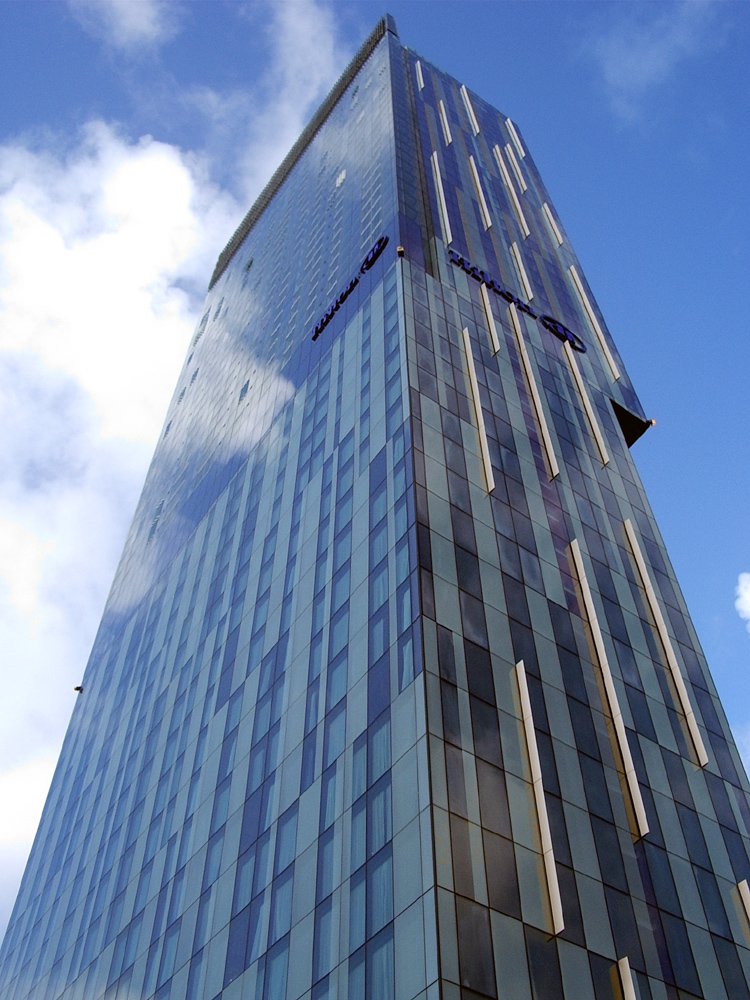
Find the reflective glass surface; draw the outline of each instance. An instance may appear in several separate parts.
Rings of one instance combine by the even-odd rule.
[[[210,292],[173,398],[105,612],[0,960],[0,995],[11,998],[206,1000],[572,998],[618,997],[618,960],[627,958],[639,998],[735,998],[750,995],[750,929],[736,884],[750,877],[748,784],[628,448],[645,417],[590,289],[570,278],[577,262],[518,127],[476,95],[407,50],[391,29],[353,67],[333,107],[237,247]],[[649,829],[638,831],[626,771],[629,752]],[[594,611],[588,610],[570,546],[577,540]],[[709,762],[701,767],[685,705],[692,709]],[[517,664],[523,661],[531,724],[524,727]],[[623,524],[631,521],[647,568],[645,580]],[[446,248],[434,153],[453,242]],[[559,894],[564,929],[553,932],[554,886]],[[685,681],[687,704],[675,686],[672,658]],[[470,383],[464,328],[476,374],[476,393]]]

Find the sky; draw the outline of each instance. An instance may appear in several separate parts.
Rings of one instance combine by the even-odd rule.
[[[216,258],[245,212],[357,48],[386,9],[395,16],[402,41],[518,121],[649,416],[656,422],[633,451],[745,762],[750,767],[750,470],[748,437],[750,229],[750,4],[735,2],[440,2],[340,3],[323,0],[181,2],[177,0],[6,0],[0,7],[0,422],[0,894],[0,937],[7,922],[120,551]]]

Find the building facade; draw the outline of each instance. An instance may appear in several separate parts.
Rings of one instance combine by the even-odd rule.
[[[0,996],[20,1000],[240,1000],[554,1000],[730,1000],[750,996],[749,786],[629,450],[649,424],[518,127],[461,84],[402,47],[389,17],[376,27],[219,258],[114,582],[0,958]]]

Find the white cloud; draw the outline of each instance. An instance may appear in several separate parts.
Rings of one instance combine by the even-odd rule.
[[[43,789],[51,772],[35,762],[57,756],[105,599],[154,444],[218,253],[253,198],[278,164],[342,66],[330,12],[308,1],[264,6],[269,24],[269,65],[257,73],[262,82],[251,94],[203,92],[205,140],[200,155],[146,136],[134,142],[113,126],[96,121],[64,140],[52,134],[0,146],[0,552],[0,665],[4,676],[0,710],[0,792],[4,817],[12,810],[19,843],[35,829],[39,809],[18,791],[25,773],[29,788]],[[128,17],[120,4],[79,5],[109,24],[111,42],[162,40],[167,22],[147,19],[164,5],[148,3]],[[28,849],[0,841],[0,938],[8,917]],[[266,374],[280,404],[292,389],[272,372]],[[264,433],[274,421],[270,404],[247,433]],[[216,182],[217,175],[242,194],[242,203]],[[218,173],[222,159],[237,164],[234,175]]]
[[[0,422],[0,647],[3,671],[3,700],[0,724],[0,785],[39,754],[55,757],[74,702],[73,685],[80,680],[124,535],[215,258],[239,212],[232,198],[211,184],[199,159],[147,137],[132,143],[103,123],[91,123],[71,151],[33,148],[20,142],[0,148]],[[1,843],[0,882],[7,883],[8,870],[25,859]],[[12,814],[23,829],[29,829],[27,802],[15,803]],[[12,898],[0,899],[0,928],[7,915]]]
[[[676,5],[614,5],[608,10],[616,12],[617,21],[587,41],[586,52],[598,63],[614,112],[628,121],[638,117],[642,103],[648,95],[675,73],[682,62],[698,55],[710,44],[716,44],[715,27],[718,5],[708,0],[684,0]]]
[[[153,47],[173,37],[177,30],[180,5],[176,0],[69,0],[69,5],[75,17],[87,31],[118,49],[133,51],[147,47]]]
[[[746,724],[743,728],[734,728],[733,733],[739,754],[748,775],[750,775],[750,724]]]
[[[0,801],[7,802],[14,801],[17,805],[16,810],[4,812],[4,820],[0,828],[0,850],[27,853],[41,815],[46,795],[56,763],[54,756],[45,756],[29,759],[20,766],[0,775]]]
[[[3,821],[0,825],[0,856],[3,860],[0,872],[0,929],[8,918],[6,899],[11,905],[17,890],[18,874],[25,865],[42,811],[56,762],[54,753],[41,757],[33,757],[17,767],[0,774],[0,799],[6,806],[3,811]]]
[[[195,164],[173,147],[145,138],[134,144],[121,139],[107,126],[96,122],[86,127],[81,145],[71,157],[58,158],[17,147],[0,150],[0,226],[6,235],[0,248],[0,299],[5,333],[2,347],[22,366],[26,354],[78,387],[94,407],[101,434],[151,442],[163,415],[166,383],[174,376],[196,303],[184,287],[202,295],[213,258],[237,209],[229,198],[212,189]]]
[[[274,4],[271,8],[272,19],[269,28],[269,41],[273,45],[266,92],[260,105],[265,111],[254,115],[254,137],[241,160],[241,168],[246,179],[246,190],[259,190],[272,171],[257,158],[257,145],[262,144],[269,165],[274,169],[281,161],[334,82],[347,60],[335,41],[333,10],[309,0],[294,0],[294,2]]]
[[[739,574],[738,580],[735,593],[735,607],[740,617],[747,622],[747,628],[750,632],[750,573],[744,572]]]
[[[313,0],[289,0],[283,3],[267,3],[238,8],[267,39],[268,65],[253,87],[219,92],[207,87],[182,88],[174,97],[191,115],[201,115],[209,135],[209,148],[218,169],[225,168],[224,180],[234,188],[245,202],[251,203],[276,169],[350,58],[350,54],[343,52],[337,40],[333,13],[330,8]]]

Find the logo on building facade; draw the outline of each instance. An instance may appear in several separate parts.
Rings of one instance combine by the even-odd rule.
[[[371,269],[385,248],[389,240],[388,236],[382,235],[368,252],[361,264],[358,273],[354,276],[346,287],[331,304],[313,330],[311,337],[313,341],[317,339],[330,322],[346,300],[360,282],[361,277]]]
[[[541,315],[537,313],[526,303],[521,300],[512,292],[504,288],[484,271],[471,263],[465,258],[450,247],[448,251],[450,261],[463,270],[471,277],[484,284],[509,303],[513,303],[518,310],[535,319],[546,329],[560,340],[569,343],[573,349],[582,353],[588,349],[580,337],[555,318],[545,314]]]

